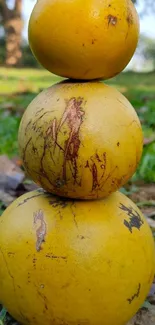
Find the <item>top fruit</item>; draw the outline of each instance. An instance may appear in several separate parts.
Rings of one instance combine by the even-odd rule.
[[[131,0],[41,0],[36,3],[31,16],[29,24],[29,40],[31,48],[35,56],[42,65],[52,73],[68,78],[85,80],[102,78],[107,79],[119,74],[126,66],[129,62],[133,55],[137,45],[139,34],[139,22],[137,13]]]

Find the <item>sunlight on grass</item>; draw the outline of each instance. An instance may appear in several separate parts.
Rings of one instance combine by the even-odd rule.
[[[62,78],[56,76],[51,74],[47,71],[43,70],[31,69],[11,69],[1,68],[0,71],[0,93],[7,94],[15,92],[22,92],[27,91],[36,92],[43,88],[49,87],[50,86],[57,82],[58,82],[62,80]]]

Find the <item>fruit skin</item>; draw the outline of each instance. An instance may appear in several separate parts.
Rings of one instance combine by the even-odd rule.
[[[143,146],[143,137],[140,122],[135,111],[127,99],[115,89],[99,82],[74,83],[67,81],[55,85],[45,90],[36,97],[28,107],[23,116],[19,130],[19,143],[20,153],[26,170],[31,178],[42,187],[48,191],[61,196],[74,198],[89,199],[104,198],[125,184],[134,173],[140,160]]]
[[[124,325],[140,308],[148,293],[152,283],[155,269],[155,254],[153,237],[147,222],[133,202],[118,191],[104,200],[92,201],[71,201],[55,197],[38,190],[24,195],[12,203],[0,219],[0,300],[12,315],[22,324],[40,325],[44,324],[49,325],[73,324],[78,325],[117,325]]]
[[[36,58],[44,68],[55,74],[68,78],[88,80],[101,78],[106,79],[110,78],[118,74],[126,67],[133,55],[137,46],[139,35],[139,21],[137,13],[132,1],[128,0],[108,0],[104,1],[98,0],[43,0],[37,2],[32,12],[29,23],[29,43],[33,53]]]

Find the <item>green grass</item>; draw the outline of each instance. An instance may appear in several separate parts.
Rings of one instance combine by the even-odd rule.
[[[12,69],[0,68],[0,140],[1,138],[0,154],[7,154],[11,156],[18,154],[17,137],[20,120],[23,113],[26,108],[31,101],[41,90],[50,86],[62,79],[42,69]],[[129,72],[125,72],[105,83],[115,87],[125,95],[134,106],[138,114],[141,121],[145,137],[151,137],[155,132],[155,73],[145,73],[141,74]],[[148,182],[155,182],[155,143],[153,143],[144,149],[144,151],[141,163],[133,179],[142,179]]]
[[[7,94],[5,95],[10,94],[14,92],[21,92],[25,91],[34,92],[38,92],[40,89],[48,87],[54,83],[62,79],[58,77],[49,73],[48,71],[40,69],[11,69],[1,68],[0,71],[0,93]]]

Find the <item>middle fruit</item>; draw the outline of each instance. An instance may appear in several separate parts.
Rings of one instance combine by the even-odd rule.
[[[31,103],[24,114],[21,123],[19,131],[19,147],[24,166],[27,172],[34,181],[39,184],[46,190],[60,196],[73,198],[90,199],[102,198],[107,196],[125,184],[132,176],[136,169],[141,157],[143,145],[143,136],[140,122],[134,109],[126,98],[115,89],[100,82],[93,82],[77,83],[69,81],[65,81],[55,85],[41,92]]]

